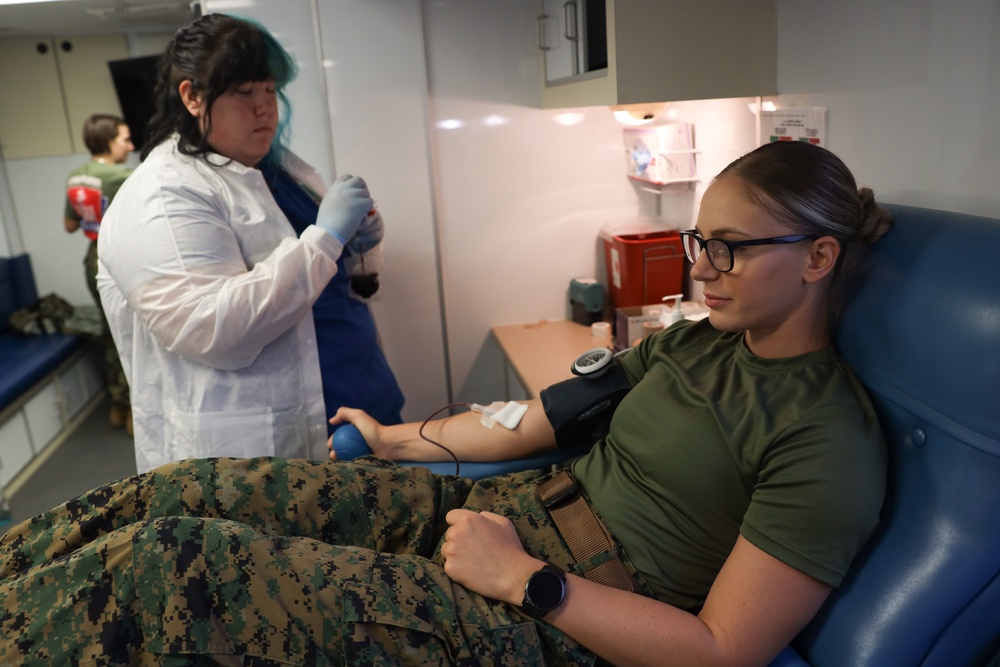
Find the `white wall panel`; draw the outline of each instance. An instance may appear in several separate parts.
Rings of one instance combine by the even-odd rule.
[[[386,353],[406,396],[405,419],[422,419],[448,402],[445,347],[438,271],[432,178],[428,150],[427,84],[421,11],[419,0],[320,0],[319,12],[335,160],[338,172],[364,175],[386,223],[385,267],[380,276],[382,298],[373,305]]]
[[[1000,98],[1000,5],[994,0],[966,0],[940,3],[934,0],[846,0],[834,3],[779,0],[779,104],[790,106],[824,106],[828,108],[828,146],[844,158],[862,182],[869,184],[884,201],[1000,217],[1000,128],[995,120]]]
[[[65,232],[63,223],[66,178],[71,171],[90,159],[89,153],[72,156],[9,160],[6,164],[10,186],[13,193],[19,232],[24,250],[30,254],[39,296],[54,292],[74,304],[94,304],[86,284],[83,261],[89,242],[80,230],[70,235]]]

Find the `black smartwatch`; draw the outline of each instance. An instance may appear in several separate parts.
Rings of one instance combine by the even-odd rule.
[[[521,606],[524,611],[536,618],[541,619],[561,605],[565,597],[566,578],[564,572],[557,567],[546,563],[544,567],[532,574],[525,585],[524,596]]]

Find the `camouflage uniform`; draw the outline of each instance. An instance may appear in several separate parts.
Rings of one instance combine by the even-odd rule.
[[[118,352],[110,332],[101,302],[96,279],[98,268],[97,241],[90,241],[84,261],[87,285],[100,312],[103,326],[100,340],[104,350],[107,390],[112,403],[128,408],[130,404],[130,396],[129,387],[122,366]]]
[[[191,460],[172,464],[100,488],[10,529],[0,544],[0,664],[7,665],[339,665],[594,665],[595,656],[552,627],[523,615],[518,608],[474,594],[446,577],[440,552],[447,510],[459,507],[496,512],[511,517],[529,553],[572,571],[571,555],[535,496],[537,472],[477,481],[432,475],[425,468],[393,466],[370,458],[347,464],[264,458]]]

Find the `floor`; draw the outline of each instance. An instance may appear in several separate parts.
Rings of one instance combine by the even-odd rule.
[[[14,521],[18,522],[50,509],[95,487],[136,472],[132,438],[122,429],[112,429],[108,423],[110,404],[105,398],[64,442],[8,500]]]

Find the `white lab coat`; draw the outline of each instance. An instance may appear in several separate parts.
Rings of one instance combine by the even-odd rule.
[[[124,183],[103,219],[99,243],[98,288],[130,389],[138,472],[181,459],[214,456],[278,456],[322,460],[327,458],[325,409],[311,306],[337,270],[336,262],[343,248],[339,241],[321,228],[311,226],[299,238],[273,199],[260,172],[213,154],[213,167],[201,157],[186,156],[176,151],[176,138],[158,146]],[[310,182],[311,189],[322,195],[322,179],[297,158],[289,156],[292,172]]]

